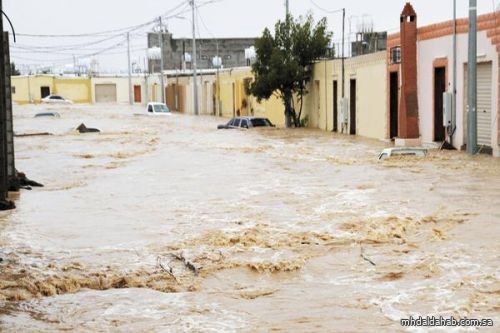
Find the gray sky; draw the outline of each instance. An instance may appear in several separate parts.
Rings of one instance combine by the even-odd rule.
[[[145,23],[179,5],[187,4],[188,0],[86,0],[80,1],[58,0],[3,0],[4,10],[10,17],[18,33],[33,34],[80,34],[119,29]],[[73,54],[78,58],[105,49],[109,50],[96,56],[99,61],[101,69],[125,70],[127,65],[125,45],[115,46],[126,38],[119,32],[91,38],[47,38],[19,36],[17,45],[11,49],[13,61],[19,64],[63,63],[72,63]],[[259,36],[265,27],[273,27],[276,21],[284,16],[284,0],[217,0],[199,8],[199,35],[203,37],[250,37]],[[402,0],[386,0],[382,1],[354,0],[335,1],[329,0],[313,0],[318,6],[332,11],[344,7],[346,8],[346,17],[368,15],[373,22],[375,30],[397,31],[399,24],[399,15],[406,1]],[[451,19],[453,0],[415,0],[411,1],[418,15],[419,26]],[[304,15],[311,11],[316,19],[324,16],[328,18],[330,28],[334,33],[334,40],[337,44],[341,37],[341,13],[328,14],[315,7],[310,0],[290,0],[290,9],[294,16]],[[175,37],[191,37],[191,12],[180,13],[181,18],[169,19],[166,24]],[[144,63],[147,27],[133,32],[131,39],[133,61]],[[479,14],[493,11],[500,0],[477,0]],[[468,13],[468,0],[457,0],[458,17],[465,17]],[[111,38],[107,41],[91,45],[80,46],[84,44],[98,41],[107,38]],[[47,47],[40,50],[45,52],[34,53],[33,48],[39,46]],[[355,32],[357,17],[352,18],[352,31]],[[346,25],[346,37],[349,30],[349,21]],[[207,2],[211,0],[195,0],[199,3]],[[68,48],[64,45],[76,45]]]

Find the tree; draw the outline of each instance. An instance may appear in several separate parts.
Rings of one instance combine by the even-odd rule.
[[[11,76],[16,76],[21,75],[20,71],[16,68],[15,63],[11,62]]]
[[[259,102],[263,99],[268,99],[274,94],[281,98],[285,107],[286,126],[290,128],[292,124],[296,127],[300,127],[303,103],[303,98],[307,93],[306,86],[312,75],[312,65],[314,61],[326,56],[332,35],[327,29],[327,21],[324,17],[315,26],[312,14],[294,21],[292,16],[288,15],[285,21],[278,21],[275,26],[274,37],[266,27],[261,37],[256,40],[256,60],[252,67],[252,72],[256,79],[248,86],[248,92],[257,98]],[[293,101],[294,94],[298,96],[300,106],[299,113],[296,112]]]

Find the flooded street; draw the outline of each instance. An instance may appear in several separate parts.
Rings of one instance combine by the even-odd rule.
[[[403,331],[399,321],[412,315],[492,318],[497,329],[500,322],[499,236],[500,232],[500,160],[485,156],[469,157],[459,152],[432,152],[425,158],[396,158],[378,162],[377,157],[385,143],[312,130],[215,130],[222,119],[181,115],[148,117],[141,107],[107,105],[71,107],[15,106],[15,133],[51,132],[54,136],[16,137],[16,167],[46,187],[22,192],[14,197],[18,209],[0,213],[0,331],[19,332],[310,332]],[[71,130],[81,123],[102,129],[100,134],[79,134]],[[61,119],[33,118],[35,113],[48,110],[61,113]]]

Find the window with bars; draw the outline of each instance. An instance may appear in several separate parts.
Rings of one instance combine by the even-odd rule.
[[[401,48],[402,47],[399,46],[391,48],[390,52],[391,56],[391,64],[397,64],[401,63]]]

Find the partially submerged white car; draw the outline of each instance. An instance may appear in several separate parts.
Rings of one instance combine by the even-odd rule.
[[[161,115],[171,115],[171,113],[168,107],[163,103],[154,102],[150,102],[147,106],[147,112],[148,114]]]
[[[74,103],[70,100],[66,99],[61,96],[57,95],[49,95],[40,100],[42,103],[51,104],[72,104]]]

